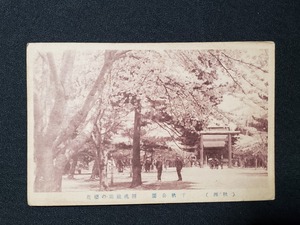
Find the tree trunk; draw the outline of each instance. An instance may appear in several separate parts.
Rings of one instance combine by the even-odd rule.
[[[46,135],[47,141],[51,142],[52,145],[57,136],[64,118],[64,114],[66,105],[66,98],[63,86],[64,82],[66,78],[72,71],[75,58],[74,52],[70,51],[66,51],[63,56],[62,64],[59,76],[58,76],[57,72],[52,53],[47,53],[48,62],[50,71],[50,79],[55,89],[54,100],[54,104],[49,117],[48,128],[47,126]]]
[[[61,155],[60,153],[65,154],[69,158],[70,158],[77,154],[82,145],[89,139],[93,129],[95,123],[97,118],[96,112],[100,111],[101,103],[97,103],[95,107],[95,102],[96,100],[95,95],[98,90],[102,91],[105,84],[104,76],[106,72],[110,69],[112,65],[114,60],[110,58],[104,64],[99,76],[94,86],[87,97],[81,110],[73,117],[68,126],[67,130],[63,131],[62,136],[59,136],[55,142],[52,147],[56,154]],[[76,130],[78,126],[84,124],[83,129],[80,133],[76,138],[71,140],[66,146],[63,151],[55,151],[61,142],[69,140]],[[57,187],[57,182],[61,181],[63,172],[63,167],[61,171],[56,170],[55,176],[57,176],[55,184]],[[63,162],[65,167],[67,161]],[[101,175],[99,173],[99,178]]]
[[[119,59],[121,54],[116,55],[115,51],[105,51],[105,59],[104,64],[96,81],[95,81],[94,85],[88,95],[82,107],[73,117],[70,121],[67,127],[62,131],[57,139],[54,144],[54,147],[58,147],[61,143],[65,142],[71,135],[73,135],[76,130],[81,124],[83,122],[84,122],[90,110],[93,106],[97,98],[95,97],[97,92],[101,94],[106,83],[105,79],[105,75],[111,68],[114,62],[118,59]]]
[[[53,187],[54,185],[53,191],[60,192],[61,192],[62,188],[62,177],[64,170],[65,167],[68,161],[66,156],[63,154],[59,154],[56,158],[55,162],[54,171],[54,176]]]
[[[76,168],[78,161],[78,156],[76,153],[72,158],[72,163],[70,169],[69,175],[68,178],[70,179],[74,179],[74,176]]]
[[[105,74],[111,69],[114,62],[119,59],[125,55],[127,51],[123,51],[119,53],[116,51],[106,50],[104,56],[104,63],[99,75],[93,86],[85,100],[83,105],[80,110],[76,113],[70,121],[66,129],[63,129],[56,139],[53,145],[53,150],[57,149],[61,143],[67,142],[73,134],[74,134],[78,127],[84,123],[83,129],[77,137],[69,142],[65,148],[61,151],[55,152],[55,154],[64,153],[69,158],[76,154],[84,143],[89,139],[96,121],[97,121],[97,116],[92,115],[89,119],[88,116],[95,104],[99,104],[93,109],[96,109],[96,112],[100,110],[101,103],[96,103],[97,97],[96,95],[98,91],[100,97],[106,83]],[[97,160],[98,164],[97,164],[99,172],[99,178],[103,177],[103,170],[98,158]]]
[[[105,157],[103,152],[103,148],[100,147],[100,148],[97,155],[99,156],[97,156],[99,163],[98,162],[99,179],[99,189],[100,191],[104,189],[105,191],[108,187],[108,185],[105,179],[106,173],[105,175],[104,168],[104,157]]]
[[[94,118],[96,118],[94,122],[94,131],[92,137],[92,139],[96,147],[95,154],[95,161],[93,171],[93,173],[98,173],[99,177],[99,189],[100,191],[107,188],[105,180],[104,167],[104,151],[102,143],[103,138],[101,134],[101,122],[99,121],[98,121],[100,116],[101,115],[101,111],[99,108],[99,112],[98,115]],[[99,127],[96,125],[97,121],[99,122]],[[95,176],[96,175],[92,176],[95,177]]]
[[[102,159],[101,155],[100,150],[96,150],[98,151],[97,157],[96,155],[97,159],[98,163],[97,162],[98,167],[97,170],[98,168],[99,178],[99,190],[102,190],[103,182],[103,170]]]
[[[47,53],[47,57],[50,71],[50,76],[51,84],[54,88],[54,104],[50,113],[48,125],[45,133],[42,135],[40,130],[42,121],[41,119],[43,115],[41,111],[41,106],[42,100],[35,96],[35,107],[34,105],[35,112],[34,116],[35,128],[39,130],[35,132],[35,142],[36,162],[37,166],[36,170],[35,191],[41,192],[60,191],[61,189],[61,181],[64,168],[67,162],[66,160],[61,160],[62,158],[57,159],[56,165],[53,164],[54,155],[52,145],[57,136],[62,122],[66,104],[65,99],[65,94],[62,86],[66,77],[72,70],[75,56],[72,51],[66,51],[63,56],[62,65],[60,72],[60,76],[58,76],[52,53]]]
[[[36,192],[49,192],[53,191],[54,187],[53,180],[54,182],[54,169],[53,160],[52,149],[48,147],[41,145],[41,149],[37,150],[36,159],[37,166],[36,169],[36,175],[34,187]]]
[[[92,170],[92,174],[91,175],[90,180],[94,180],[95,179],[97,174],[99,173],[98,160],[95,158]]]
[[[67,159],[66,156],[71,157],[78,152],[80,148],[90,136],[95,118],[92,115],[91,119],[86,119],[90,111],[95,104],[97,91],[101,93],[105,84],[105,75],[110,69],[115,60],[120,58],[126,51],[116,54],[116,51],[105,51],[105,61],[101,71],[92,89],[86,99],[82,107],[72,119],[66,129],[60,131],[65,105],[65,94],[62,85],[66,75],[71,67],[70,65],[74,62],[74,58],[64,56],[60,77],[58,77],[52,56],[52,54],[47,54],[50,70],[51,79],[54,86],[55,94],[54,92],[55,101],[50,116],[47,129],[47,132],[42,140],[50,144],[41,145],[41,157],[37,157],[37,175],[35,185],[36,188],[41,191],[61,191],[61,181],[64,168],[67,163]],[[63,151],[57,151],[57,149],[61,143],[66,143],[81,124],[86,122],[85,127],[78,137],[70,141],[64,149]],[[53,159],[57,154],[56,161],[58,165],[53,166]],[[36,120],[41,118],[34,118]]]
[[[135,187],[140,185],[142,184],[141,175],[141,171],[140,152],[140,133],[141,125],[140,127],[141,117],[141,106],[139,101],[136,108],[135,107],[134,124],[133,144],[132,169],[132,173],[133,171],[131,187]]]

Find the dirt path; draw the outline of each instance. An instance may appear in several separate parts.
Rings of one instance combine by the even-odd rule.
[[[143,172],[142,175],[143,185],[134,189],[143,190],[169,190],[192,189],[197,189],[240,188],[249,188],[266,187],[268,184],[268,178],[267,171],[263,169],[247,169],[249,168],[241,169],[230,169],[226,168],[217,170],[216,169],[212,170],[208,168],[201,169],[197,166],[192,168],[183,168],[182,173],[183,181],[177,181],[177,174],[175,168],[168,168],[168,170],[164,170],[162,174],[162,181],[158,183],[156,176],[156,172],[152,171],[148,173]],[[75,175],[75,180],[68,180],[66,176],[63,179],[63,186],[62,188],[64,192],[83,191],[95,191],[99,190],[99,182],[97,179],[92,181],[89,180],[90,174],[84,172],[80,175]],[[109,190],[113,191],[116,190],[133,190],[130,188],[131,180],[129,174],[129,170],[126,170],[122,173],[115,172],[113,182]]]

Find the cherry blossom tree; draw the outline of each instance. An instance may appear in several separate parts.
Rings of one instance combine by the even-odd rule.
[[[115,61],[123,57],[127,52],[109,51],[100,54],[104,56],[102,60],[97,59],[99,52],[85,55],[85,61],[91,68],[87,72],[85,67],[81,67],[77,77],[73,76],[72,71],[74,65],[75,53],[71,51],[67,51],[63,53],[62,59],[55,62],[52,52],[39,52],[36,61],[35,79],[34,108],[35,130],[35,155],[37,166],[36,172],[35,191],[61,191],[61,184],[62,172],[67,162],[73,155],[77,153],[90,137],[94,127],[101,104],[101,95],[106,82],[106,76]],[[86,75],[92,74],[90,82],[79,83],[80,76],[80,72]],[[94,76],[96,62],[102,65],[98,76]],[[76,83],[83,88],[77,88],[77,99],[72,93],[72,89]],[[60,74],[57,73],[57,63],[60,68]],[[82,106],[78,106],[78,102],[83,102]],[[88,75],[83,79],[89,79]],[[73,111],[73,115],[70,119],[70,115]],[[72,81],[71,84],[66,81]]]

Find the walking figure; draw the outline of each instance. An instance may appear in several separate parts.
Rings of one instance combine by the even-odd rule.
[[[163,164],[162,163],[161,156],[158,156],[158,160],[157,158],[155,165],[157,170],[157,177],[158,181],[161,181],[161,177]]]
[[[181,172],[183,165],[183,163],[179,156],[177,155],[175,160],[175,164],[178,177],[178,181],[182,181],[182,177]]]
[[[145,172],[150,172],[150,169],[151,163],[150,159],[146,159],[145,164]]]

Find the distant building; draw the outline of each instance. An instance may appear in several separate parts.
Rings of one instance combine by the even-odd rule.
[[[228,162],[228,166],[231,167],[232,149],[232,139],[231,141],[232,135],[233,135],[240,133],[237,131],[231,131],[229,127],[230,126],[215,124],[217,125],[212,125],[208,126],[206,130],[200,132],[200,146],[199,153],[200,165],[206,164],[207,165],[208,160],[211,158],[216,158],[226,163]]]
[[[205,165],[206,163],[207,165],[207,160],[210,158],[215,158],[222,159],[220,158],[226,159],[228,158],[227,154],[223,154],[228,151],[226,151],[228,136],[227,134],[221,135],[217,134],[219,135],[211,134],[213,135],[203,135],[204,158]],[[211,125],[207,127],[207,131],[215,132],[224,131],[230,131],[230,129],[227,125],[221,126],[215,125]]]

